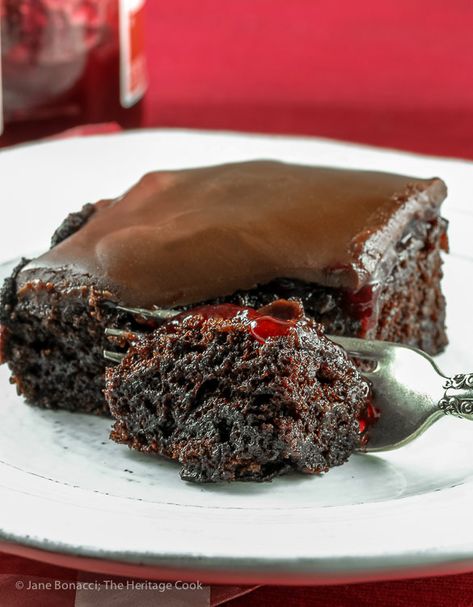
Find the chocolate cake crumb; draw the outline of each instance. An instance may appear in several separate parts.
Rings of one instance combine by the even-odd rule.
[[[300,303],[279,301],[257,311],[236,306],[208,306],[190,311],[134,343],[120,365],[107,369],[106,397],[115,422],[111,438],[145,453],[155,453],[179,462],[182,466],[181,479],[194,482],[208,482],[246,480],[264,481],[291,471],[313,474],[325,472],[330,468],[344,463],[361,442],[359,421],[368,405],[369,387],[345,352],[324,335],[323,327],[304,316]]]
[[[89,203],[84,205],[80,211],[70,213],[56,230],[51,239],[51,248],[53,248],[79,230],[84,225],[85,225],[96,209],[94,204]]]
[[[16,278],[25,265],[29,264],[29,260],[25,258],[21,258],[20,262],[14,268],[11,275],[5,279],[0,290],[0,323],[4,324],[8,323],[10,316],[14,309],[17,302],[17,295]]]

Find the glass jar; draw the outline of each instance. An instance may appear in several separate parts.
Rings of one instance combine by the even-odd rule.
[[[0,0],[1,36],[0,119],[0,145],[6,145],[49,135],[80,124],[116,121],[125,127],[139,126],[141,122],[142,101],[146,88],[146,71],[143,40],[144,0]]]

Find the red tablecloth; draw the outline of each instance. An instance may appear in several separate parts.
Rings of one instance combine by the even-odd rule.
[[[172,596],[155,591],[155,602],[145,602],[147,598],[142,590],[132,588],[131,593],[125,589],[108,596],[106,583],[133,583],[133,581],[86,573],[41,563],[0,553],[0,607],[116,607],[145,607],[157,605],[161,607],[175,607],[187,605],[198,607],[216,607],[224,604],[230,607],[358,607],[467,607],[473,606],[473,574],[467,574],[405,580],[332,586],[300,587],[253,587],[213,586],[204,590],[200,602],[198,593],[186,597],[188,602],[178,603],[172,602]],[[71,585],[69,588],[28,590],[28,584],[37,582],[50,583],[53,587],[58,583]],[[94,586],[91,593],[83,593],[80,588],[81,584],[101,584],[100,591]],[[136,584],[143,581],[135,580]]]
[[[356,2],[325,2],[311,0],[148,0],[148,55],[151,78],[145,121],[146,126],[181,126],[267,132],[305,133],[429,153],[473,158],[473,2],[469,0],[417,0],[360,0]],[[263,587],[230,602],[233,607],[293,605],[299,607],[393,606],[464,607],[473,605],[473,574],[391,582],[307,588]],[[29,576],[77,581],[79,573],[0,554],[0,607],[74,606],[75,591],[45,594],[24,592],[15,588],[15,582]],[[212,605],[242,592],[242,588],[212,588]],[[114,125],[104,127],[104,131],[115,130]]]

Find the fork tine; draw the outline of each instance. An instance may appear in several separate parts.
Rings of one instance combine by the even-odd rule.
[[[380,375],[381,370],[380,370],[379,366],[374,370],[370,371],[366,371],[362,369],[358,370],[364,378],[374,384],[379,377]]]
[[[155,318],[164,320],[172,318],[182,313],[182,311],[172,310],[157,308],[152,309],[138,308],[129,307],[121,306],[116,306],[119,310],[140,316],[144,318]]]
[[[128,330],[124,330],[113,328],[105,328],[105,335],[109,337],[115,337],[124,339],[128,342],[133,340],[144,336],[144,334],[137,332]],[[104,350],[103,355],[105,359],[113,362],[120,363],[123,359],[125,355],[124,353],[113,352],[108,350]]]
[[[345,349],[350,355],[355,357],[369,360],[380,361],[385,358],[385,349],[386,345],[385,342],[370,341],[356,338],[328,335],[327,337]]]
[[[103,350],[103,355],[105,359],[113,362],[120,363],[123,359],[126,356],[122,353],[119,353],[106,350]]]
[[[105,328],[105,336],[126,338],[133,337],[139,338],[144,336],[144,334],[139,332],[128,330],[124,330],[113,328]]]

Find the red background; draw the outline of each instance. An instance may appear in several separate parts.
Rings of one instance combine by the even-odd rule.
[[[147,0],[147,45],[151,84],[146,106],[146,124],[152,126],[181,126],[268,132],[309,134],[443,155],[473,157],[473,0],[361,0],[350,2],[313,0]]]

